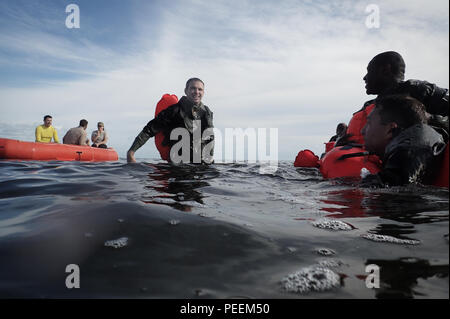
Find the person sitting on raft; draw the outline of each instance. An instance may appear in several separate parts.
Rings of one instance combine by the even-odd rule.
[[[336,128],[336,135],[332,136],[329,141],[330,142],[337,142],[338,140],[339,139],[345,136],[347,131],[347,124],[343,123],[339,123]]]
[[[430,184],[436,176],[446,145],[441,134],[427,124],[427,117],[424,105],[416,99],[405,95],[393,95],[376,98],[375,107],[368,117],[362,132],[367,150],[379,156],[382,160],[382,170],[376,174],[365,176],[361,182],[361,186],[391,186],[415,183]]]
[[[449,124],[448,120],[449,112],[449,93],[448,89],[441,88],[426,81],[412,80],[403,81],[406,67],[402,57],[399,53],[392,51],[387,51],[377,55],[368,63],[367,72],[363,79],[367,85],[365,86],[367,95],[374,94],[378,95],[378,98],[388,95],[397,94],[406,94],[420,101],[425,107],[427,113],[428,123],[441,133],[446,141],[448,141]],[[349,123],[346,136],[338,141],[335,146],[339,146],[349,144],[364,144],[364,140],[360,130],[366,125],[367,117],[374,107],[374,100],[370,100],[365,103],[362,109],[353,114],[353,116]]]
[[[35,141],[38,142],[50,143],[53,137],[53,139],[55,143],[59,143],[59,140],[56,129],[52,126],[52,116],[48,115],[45,115],[43,120],[44,124],[37,127],[35,131]]]
[[[88,125],[88,121],[84,119],[81,119],[78,127],[71,128],[65,135],[63,139],[63,143],[66,144],[79,145],[84,146],[89,145],[89,140],[87,136],[86,130]]]
[[[107,148],[108,137],[107,133],[104,129],[104,123],[102,122],[98,122],[97,126],[98,130],[93,131],[91,137],[92,143],[93,141],[92,147],[105,148]]]
[[[147,124],[135,139],[127,154],[127,162],[136,162],[134,154],[137,150],[146,143],[149,138],[153,137],[159,132],[164,133],[164,140],[162,144],[171,148],[176,144],[180,143],[180,141],[170,139],[171,132],[176,129],[181,128],[188,131],[190,136],[190,154],[187,158],[192,162],[196,162],[193,153],[196,152],[201,152],[200,157],[200,161],[208,164],[212,162],[213,148],[206,152],[205,146],[208,141],[213,141],[214,137],[211,133],[207,139],[203,139],[204,130],[213,128],[213,112],[201,102],[204,95],[204,82],[198,78],[192,78],[187,81],[185,89],[185,95],[177,103],[160,112],[156,117]],[[201,134],[202,139],[199,144],[193,141],[194,132],[198,129],[198,124],[200,124]],[[197,150],[194,146],[200,144],[201,149]],[[170,157],[172,158],[172,151]]]

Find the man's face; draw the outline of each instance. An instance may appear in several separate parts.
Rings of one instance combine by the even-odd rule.
[[[363,79],[366,84],[365,89],[366,87],[366,94],[380,94],[382,91],[389,83],[387,76],[386,66],[382,66],[378,65],[373,59],[368,65],[367,69],[367,73]]]
[[[46,127],[50,127],[52,124],[52,118],[47,118],[44,120],[44,124]]]
[[[186,97],[193,103],[197,105],[200,104],[201,101],[204,94],[204,86],[202,82],[198,81],[191,81],[188,86],[185,90]]]
[[[387,124],[383,124],[381,120],[379,107],[375,107],[375,108],[369,115],[366,124],[363,128],[361,132],[364,137],[365,145],[366,150],[372,152],[381,157],[384,156],[386,146],[387,146],[393,137],[392,130],[398,125],[393,122]]]

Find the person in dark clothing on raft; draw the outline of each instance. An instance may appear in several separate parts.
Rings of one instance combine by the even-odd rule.
[[[376,98],[375,107],[368,117],[367,122],[362,130],[366,149],[380,157],[383,163],[381,171],[374,175],[367,175],[361,182],[361,186],[393,186],[413,183],[428,184],[432,182],[437,175],[446,145],[441,134],[427,124],[427,116],[424,105],[420,101],[405,95],[392,95]]]
[[[330,142],[337,142],[338,140],[339,139],[346,135],[347,128],[347,124],[343,123],[339,123],[337,126],[336,131],[336,135],[332,136],[329,141]]]
[[[169,161],[175,163],[204,163],[209,164],[213,162],[214,135],[213,132],[213,112],[201,102],[204,95],[204,82],[198,78],[192,78],[187,81],[185,89],[185,95],[177,103],[160,112],[156,117],[147,124],[135,139],[127,154],[127,162],[136,162],[135,157],[135,152],[146,143],[149,138],[153,137],[161,131],[164,135],[163,145],[171,148]],[[171,133],[180,132],[180,130],[190,137],[187,141],[182,137],[178,140],[171,139]],[[190,154],[182,153],[184,149],[189,150]],[[183,145],[187,143],[188,141],[190,145]]]
[[[387,51],[377,55],[368,63],[367,72],[363,79],[366,84],[366,94],[376,94],[379,98],[387,95],[398,94],[406,94],[420,101],[425,107],[426,115],[428,124],[441,133],[446,141],[448,141],[449,124],[448,120],[449,110],[449,93],[448,89],[441,88],[435,85],[425,81],[411,80],[404,81],[405,71],[406,67],[403,58],[399,53],[392,51]],[[361,130],[365,125],[367,117],[373,109],[375,100],[370,100],[365,103],[362,109],[354,113],[347,130],[345,137],[340,139],[335,146],[339,146],[349,144],[364,144],[364,140],[361,134]]]

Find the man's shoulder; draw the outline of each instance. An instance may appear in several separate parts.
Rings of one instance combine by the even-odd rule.
[[[375,99],[372,99],[367,101],[363,104],[362,108],[352,114],[354,115],[365,110],[366,108],[375,103]]]
[[[212,114],[213,113],[209,107],[207,105],[203,104],[204,107],[207,113]]]

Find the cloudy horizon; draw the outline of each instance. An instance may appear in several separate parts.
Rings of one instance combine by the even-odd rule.
[[[394,50],[402,54],[406,62],[406,78],[426,80],[445,88],[449,87],[449,3],[445,1],[365,1],[169,1],[62,1],[20,1],[0,0],[0,105],[2,112],[0,123],[0,137],[34,140],[34,130],[45,114],[51,114],[61,140],[67,129],[76,126],[81,118],[89,120],[88,135],[94,130],[98,121],[103,121],[110,137],[110,145],[123,157],[136,136],[149,120],[153,118],[155,105],[165,92],[182,97],[186,79],[194,76],[203,79],[206,84],[204,102],[214,111],[214,126],[224,132],[226,128],[278,128],[280,160],[293,160],[300,149],[310,149],[319,155],[339,122],[348,122],[353,112],[361,108],[364,102],[375,97],[365,95],[363,78],[369,60],[380,52]],[[80,7],[80,29],[68,29],[65,25],[67,14],[64,9],[72,2]],[[368,14],[365,10],[370,3],[380,8],[380,27],[368,29],[365,22]],[[154,142],[150,141],[135,154],[140,158],[159,158]]]

